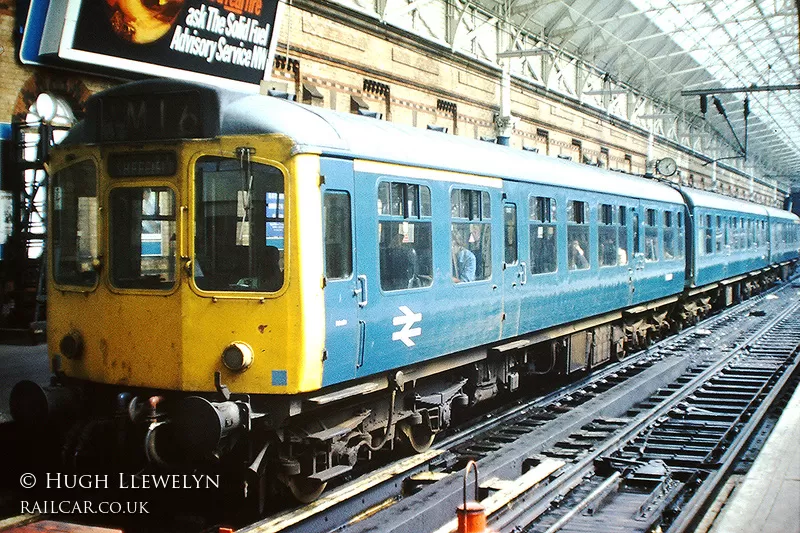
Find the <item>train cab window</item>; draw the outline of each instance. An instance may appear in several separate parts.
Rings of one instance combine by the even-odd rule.
[[[663,255],[665,260],[671,260],[677,257],[677,253],[676,249],[677,245],[677,230],[674,218],[674,213],[670,211],[665,211],[663,214],[664,218],[663,225],[663,237],[664,241],[663,246]]]
[[[612,205],[606,204],[601,204],[599,212],[600,219],[600,223],[598,227],[599,253],[599,263],[601,267],[617,265],[619,256],[618,235],[618,216],[619,212]]]
[[[517,263],[518,259],[517,217],[517,210],[516,205],[508,203],[504,205],[504,232],[505,240],[504,245],[505,251],[504,260],[506,265],[513,265]]]
[[[90,287],[97,283],[98,275],[95,265],[98,254],[98,231],[97,218],[98,208],[96,167],[92,161],[82,161],[53,174],[52,181],[52,266],[55,283],[63,285]]]
[[[326,279],[348,279],[352,274],[352,234],[350,193],[343,191],[329,191],[325,193],[323,206],[324,212],[324,238],[325,272]]]
[[[590,264],[591,250],[589,244],[589,210],[587,202],[579,201],[569,201],[567,204],[567,234],[568,250],[567,261],[569,270],[582,270],[590,268]]]
[[[645,261],[650,262],[658,261],[658,238],[657,213],[655,209],[646,209],[645,214],[645,251]]]
[[[557,248],[556,203],[555,199],[546,197],[531,197],[529,201],[530,239],[530,270],[532,274],[550,273],[557,271]]]
[[[491,277],[491,200],[488,192],[484,191],[465,189],[453,189],[451,193],[451,250],[452,280],[457,283],[484,280]]]
[[[210,291],[257,292],[275,292],[284,285],[284,243],[285,209],[284,175],[277,167],[250,161],[248,157],[235,158],[229,157],[206,156],[199,159],[195,166],[195,240],[194,281],[199,289]]]
[[[432,233],[430,189],[426,186],[400,182],[380,182],[378,188],[378,222],[379,256],[381,287],[384,291],[391,291],[430,286],[433,280],[432,267]]]
[[[176,238],[176,222],[175,195],[173,191],[165,187],[120,187],[112,190],[110,196],[110,260],[110,280],[115,287],[129,289],[152,289],[169,290],[175,285]]]

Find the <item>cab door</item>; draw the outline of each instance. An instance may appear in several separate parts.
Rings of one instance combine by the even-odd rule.
[[[355,378],[358,358],[363,348],[362,330],[358,318],[359,306],[363,304],[365,292],[353,268],[357,264],[356,247],[356,234],[353,230],[354,223],[353,165],[351,161],[322,158],[320,164],[322,204],[324,293],[325,309],[325,353],[323,365],[323,386],[330,385]]]

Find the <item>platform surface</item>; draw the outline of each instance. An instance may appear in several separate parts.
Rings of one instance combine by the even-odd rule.
[[[800,533],[800,387],[795,392],[750,470],[738,486],[734,487],[731,494],[721,508],[709,531],[713,533]],[[706,531],[705,527],[697,531]]]

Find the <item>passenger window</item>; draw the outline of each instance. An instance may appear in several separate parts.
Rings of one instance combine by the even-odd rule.
[[[568,201],[567,207],[568,266],[569,270],[583,270],[590,268],[589,225],[589,216],[588,203],[581,201]]]
[[[351,206],[349,193],[342,191],[330,191],[325,193],[324,200],[324,231],[325,275],[327,279],[348,279],[352,274],[352,243]]]
[[[512,265],[516,264],[518,260],[517,217],[517,209],[515,204],[506,204],[504,208],[505,260],[505,265]]]
[[[618,208],[618,253],[618,265],[628,265],[628,241],[627,214],[625,205]]]
[[[658,261],[658,239],[657,216],[656,210],[652,209],[646,209],[645,226],[645,261],[652,262]]]
[[[739,226],[739,249],[744,250],[748,248],[747,241],[747,232],[745,220],[744,218],[738,218]]]
[[[599,262],[601,267],[617,265],[619,252],[617,223],[618,211],[614,209],[614,206],[607,204],[600,204],[600,224],[598,228],[599,250]]]
[[[709,255],[714,253],[714,230],[712,224],[712,215],[705,215],[705,240],[705,255]]]
[[[666,211],[663,213],[664,217],[663,231],[664,239],[664,260],[671,260],[675,258],[677,254],[676,249],[677,233],[674,221],[674,213],[670,211]]]
[[[488,192],[484,191],[465,189],[453,189],[451,196],[451,252],[452,278],[454,282],[469,282],[487,279],[491,277],[491,204]]]
[[[557,271],[557,251],[556,202],[554,198],[540,197],[531,197],[529,201],[530,237],[530,270],[532,274],[550,273]]]
[[[380,182],[378,189],[378,227],[381,288],[386,291],[390,291],[430,286],[432,282],[432,231],[430,190],[427,186],[398,182]]]
[[[641,254],[640,238],[639,215],[635,213],[632,220],[633,226],[633,241],[634,255]]]
[[[722,218],[721,216],[716,216],[716,238],[715,249],[718,254],[722,251],[725,231],[724,230]]]
[[[675,258],[684,258],[685,254],[685,229],[683,213],[681,212],[675,212],[675,218],[677,225],[676,239],[675,246]]]

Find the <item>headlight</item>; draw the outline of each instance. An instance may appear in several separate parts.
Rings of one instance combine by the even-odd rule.
[[[77,331],[73,330],[62,338],[59,345],[59,349],[64,356],[70,359],[77,359],[81,357],[84,345],[82,335]]]
[[[233,342],[223,350],[222,359],[224,366],[230,370],[237,372],[241,372],[245,370],[252,364],[254,356],[252,348],[244,342]]]

